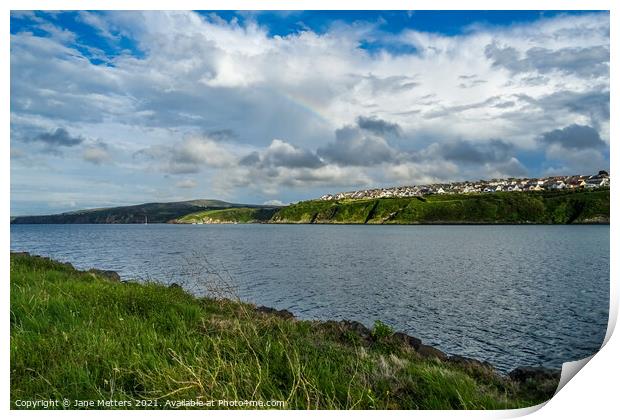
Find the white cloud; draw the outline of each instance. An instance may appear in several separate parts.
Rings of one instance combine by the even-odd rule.
[[[174,185],[178,188],[191,189],[196,187],[197,186],[197,182],[195,180],[191,179],[184,179],[179,181]]]
[[[83,159],[94,164],[100,165],[111,161],[111,156],[108,147],[105,143],[101,142],[97,142],[88,146],[84,150],[83,155]]]

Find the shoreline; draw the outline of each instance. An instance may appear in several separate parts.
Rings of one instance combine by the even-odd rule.
[[[594,190],[580,190],[563,192],[549,191],[455,194],[396,198],[392,197],[332,200],[309,200],[274,208],[259,208],[248,205],[223,208],[217,207],[187,208],[178,203],[149,204],[99,209],[49,215],[27,216],[11,216],[10,224],[45,224],[49,223],[68,224],[90,223],[99,224],[144,224],[147,220],[151,223],[196,224],[242,224],[246,223],[271,224],[356,224],[437,225],[493,225],[610,224],[610,189],[604,188]]]
[[[503,372],[499,370],[489,362],[454,354],[450,355],[435,347],[423,343],[421,339],[403,332],[393,330],[388,326],[378,321],[377,322],[387,328],[391,337],[409,347],[423,358],[435,359],[448,364],[458,365],[464,367],[488,371],[492,374],[502,378],[524,383],[533,380],[555,380],[559,382],[561,369],[550,368],[541,366],[519,366],[507,372]],[[340,330],[343,335],[353,334],[366,343],[372,344],[376,339],[373,330],[356,320],[302,320],[287,309],[279,309],[241,301],[237,299],[225,299],[215,299],[230,303],[237,303],[250,306],[258,313],[277,317],[292,322],[310,322],[317,325]],[[93,268],[82,270],[75,268],[72,263],[59,261],[49,257],[31,254],[26,251],[16,251],[10,250],[10,257],[25,257],[60,265],[78,273],[99,277],[112,282],[122,284],[133,284],[140,285],[144,283],[134,280],[123,280],[116,271]],[[153,282],[169,289],[179,289],[189,293],[176,283],[169,284]],[[208,297],[199,297],[192,295],[196,300],[207,299],[214,299]]]

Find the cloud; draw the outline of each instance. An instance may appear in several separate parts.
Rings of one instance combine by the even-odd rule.
[[[218,169],[233,166],[238,162],[238,157],[233,144],[224,142],[219,142],[207,137],[193,135],[180,141],[175,142],[170,145],[154,145],[140,149],[133,153],[133,160],[151,162],[155,164],[153,169],[170,174],[186,174],[197,173],[210,169]]]
[[[610,115],[610,94],[608,86],[598,86],[590,90],[582,91],[575,91],[561,90],[542,97],[537,99],[529,98],[529,101],[547,112],[555,112],[568,111],[578,116],[579,115],[587,116],[593,125],[598,125],[602,122],[609,121]]]
[[[170,159],[171,163],[194,165],[199,166],[204,165],[212,167],[222,167],[230,165],[235,161],[234,155],[227,150],[222,144],[207,138],[190,138],[175,145],[172,149],[172,153]]]
[[[69,147],[76,146],[80,144],[84,141],[84,138],[80,136],[74,136],[70,135],[68,131],[64,128],[61,127],[49,132],[42,133],[31,139],[33,141],[41,142],[52,148],[57,147]]]
[[[545,173],[554,175],[563,174],[591,174],[595,173],[599,170],[609,168],[609,160],[601,150],[591,149],[584,149],[580,150],[564,148],[558,145],[551,145],[546,152],[546,156],[548,163]]]
[[[101,141],[95,143],[86,147],[83,152],[83,159],[91,163],[98,165],[102,164],[111,160],[111,156],[109,152],[109,148],[107,144]]]
[[[524,177],[528,175],[528,169],[515,157],[510,157],[508,160],[492,166],[490,169],[489,174],[494,178],[517,177]]]
[[[84,11],[79,11],[78,14],[77,20],[82,22],[95,28],[100,34],[106,38],[117,41],[121,38],[118,34],[114,34],[110,24],[100,15],[96,13]]]
[[[468,141],[464,141],[452,142],[436,146],[434,153],[448,160],[465,163],[476,164],[491,162],[500,162],[505,161],[511,157],[511,153],[514,153],[514,146],[500,140],[491,140],[483,144],[479,143],[478,144]]]
[[[372,74],[366,76],[362,76],[361,80],[372,93],[375,94],[395,93],[396,94],[409,91],[420,85],[420,83],[415,81],[415,77],[398,75],[382,77]]]
[[[175,185],[176,188],[189,189],[195,188],[197,185],[196,181],[192,179],[185,179],[178,181]]]
[[[494,43],[485,46],[485,56],[492,60],[493,66],[507,68],[511,73],[536,72],[543,74],[553,72],[572,73],[582,77],[608,75],[610,51],[608,46],[576,47],[570,47],[553,50],[547,48],[535,47],[526,50],[522,58],[521,54],[515,47],[501,47]]]
[[[241,159],[240,163],[247,166],[274,167],[299,168],[317,168],[325,165],[322,161],[316,154],[290,144],[282,140],[274,139],[268,147],[263,152],[252,152]]]
[[[383,137],[379,136],[355,126],[346,126],[335,131],[336,138],[334,142],[329,143],[324,147],[318,149],[318,154],[326,160],[337,164],[344,165],[370,166],[386,162],[394,161],[397,155],[397,151],[391,147]]]
[[[376,135],[381,136],[391,135],[398,136],[402,135],[402,130],[400,126],[396,123],[392,123],[375,117],[367,117],[359,116],[356,121],[359,128],[366,130]]]
[[[559,146],[565,149],[579,150],[588,149],[598,149],[605,148],[606,144],[602,140],[598,132],[593,128],[589,126],[584,126],[576,124],[571,125],[561,129],[557,129],[543,133],[539,140],[543,144],[547,146]]]

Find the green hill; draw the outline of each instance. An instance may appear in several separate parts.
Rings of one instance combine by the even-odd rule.
[[[56,223],[62,224],[75,223],[102,223],[106,224],[131,223],[166,223],[192,213],[208,210],[241,207],[262,208],[263,206],[230,203],[218,200],[191,200],[191,201],[160,203],[151,203],[129,206],[83,210],[53,215],[33,216],[20,216],[11,218],[11,224],[33,224]]]
[[[472,223],[491,224],[496,223],[519,224],[535,223],[554,224],[587,223],[609,223],[610,193],[609,188],[600,190],[520,192],[505,192],[478,194],[436,195],[407,198],[388,198],[330,201],[315,200],[302,202],[282,208],[275,213],[270,222],[279,223],[408,224],[463,224]]]

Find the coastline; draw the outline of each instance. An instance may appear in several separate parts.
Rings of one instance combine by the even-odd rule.
[[[335,200],[310,200],[279,207],[263,208],[237,205],[233,208],[213,208],[179,207],[179,203],[148,204],[133,206],[84,211],[52,215],[11,217],[11,224],[143,224],[148,219],[149,223],[192,224],[339,224],[458,225],[610,224],[610,189],[606,189],[580,190],[563,192],[547,191],[479,193],[444,195],[429,195],[423,199],[419,197],[395,198],[391,197]]]
[[[13,273],[14,263],[34,266],[43,271],[54,271],[56,276],[63,274],[77,282],[86,281],[88,286],[97,286],[91,282],[98,282],[107,289],[111,287],[115,288],[115,292],[123,294],[136,288],[142,293],[148,293],[151,289],[169,298],[176,297],[180,294],[194,305],[213,305],[224,308],[224,313],[236,312],[241,308],[246,314],[243,322],[247,322],[250,327],[256,329],[255,322],[266,320],[270,323],[280,324],[280,329],[296,331],[300,329],[309,334],[312,342],[320,337],[334,346],[356,351],[373,352],[377,354],[379,366],[394,357],[402,363],[418,364],[447,370],[474,380],[493,385],[539,403],[551,398],[559,381],[560,371],[546,368],[522,367],[515,369],[506,375],[501,374],[490,364],[479,360],[453,355],[447,355],[437,348],[426,345],[418,338],[399,332],[395,332],[388,326],[379,322],[371,329],[358,322],[349,320],[335,321],[304,321],[297,319],[290,311],[258,306],[228,299],[216,300],[190,296],[177,285],[166,286],[148,285],[132,282],[122,282],[116,272],[94,269],[84,271],[76,270],[70,263],[60,263],[46,257],[35,256],[22,252],[11,252],[11,308],[13,312]],[[219,314],[218,323],[238,322],[240,320]],[[61,278],[59,286],[73,287],[72,283],[67,283]],[[11,343],[13,347],[13,323],[12,321]],[[281,339],[289,340],[288,335]],[[10,360],[13,368],[14,358]]]

